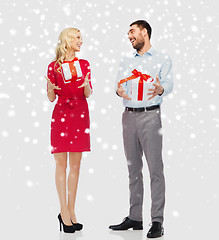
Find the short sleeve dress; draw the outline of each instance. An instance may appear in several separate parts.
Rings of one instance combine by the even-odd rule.
[[[58,95],[58,100],[55,106],[52,114],[51,127],[51,153],[68,152],[79,152],[90,151],[90,122],[88,106],[86,98],[84,94],[84,88],[77,88],[82,85],[85,77],[90,70],[90,65],[87,60],[74,58],[72,61],[64,61],[61,68],[58,73],[59,64],[54,61],[49,64],[48,69],[47,75],[51,82],[58,86],[62,90],[54,90],[55,94]],[[92,89],[91,81],[89,82],[91,89]],[[90,73],[89,78],[90,80]]]

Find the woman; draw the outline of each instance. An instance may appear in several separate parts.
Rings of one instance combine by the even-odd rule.
[[[75,230],[81,230],[83,225],[77,222],[75,211],[75,204],[76,196],[82,152],[86,151],[90,151],[90,137],[89,130],[90,124],[88,106],[86,98],[88,98],[92,92],[92,87],[90,81],[90,66],[88,61],[76,58],[75,53],[80,51],[82,40],[80,30],[73,28],[67,28],[61,32],[56,50],[56,56],[54,61],[49,64],[47,76],[47,93],[48,99],[52,102],[56,99],[56,95],[58,95],[58,100],[53,111],[51,125],[51,152],[54,156],[56,164],[55,180],[60,204],[61,211],[58,217],[60,224],[60,232],[63,226],[64,232],[75,232]],[[67,154],[69,157],[69,162],[70,170],[66,184]],[[68,191],[68,199],[66,199],[66,188]]]

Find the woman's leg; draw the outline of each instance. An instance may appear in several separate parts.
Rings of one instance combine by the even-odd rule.
[[[77,189],[79,176],[81,159],[82,157],[82,153],[80,152],[69,152],[69,162],[70,170],[68,178],[68,207],[71,219],[73,223],[77,223],[76,217],[75,214],[75,204]]]
[[[61,215],[63,222],[67,225],[72,225],[70,219],[70,217],[66,201],[66,177],[67,159],[67,153],[65,152],[61,152],[63,153],[54,153],[54,156],[56,164],[55,181],[59,199],[61,211]]]

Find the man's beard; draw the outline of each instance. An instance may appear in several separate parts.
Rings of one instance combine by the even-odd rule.
[[[135,45],[132,47],[138,51],[142,49],[145,43],[144,39],[142,35],[143,34],[139,34],[138,39],[136,39],[136,43],[137,41],[136,45]]]
[[[137,50],[141,50],[143,47],[145,43],[143,40],[142,42],[138,42],[137,44],[132,47]]]

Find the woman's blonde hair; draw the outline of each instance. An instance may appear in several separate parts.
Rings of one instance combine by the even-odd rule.
[[[60,73],[61,65],[66,57],[67,53],[67,52],[71,47],[71,41],[75,38],[76,34],[77,33],[81,31],[75,28],[65,28],[60,34],[58,40],[58,42],[55,53],[56,53],[56,55],[55,59],[54,59],[59,66],[57,70]]]

